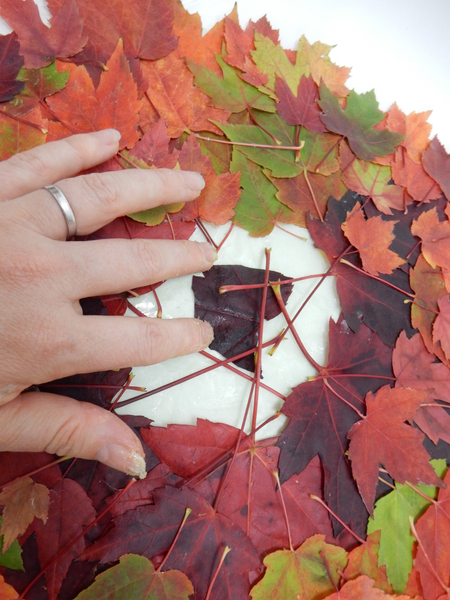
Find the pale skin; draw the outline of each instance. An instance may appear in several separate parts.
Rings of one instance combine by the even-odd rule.
[[[24,392],[29,386],[78,373],[150,364],[205,348],[212,340],[213,334],[210,325],[194,319],[142,319],[130,317],[82,316],[80,298],[119,292],[181,275],[209,269],[217,256],[208,244],[167,240],[101,240],[82,242],[66,241],[67,227],[63,214],[54,198],[43,186],[54,184],[65,194],[75,215],[78,235],[90,234],[117,217],[167,203],[191,201],[199,195],[205,183],[199,174],[174,170],[128,170],[82,176],[76,174],[105,161],[117,152],[119,135],[113,130],[75,136],[38,147],[0,163],[0,403],[0,451],[31,451],[98,460],[112,467],[136,476],[145,475],[143,448],[134,433],[115,415],[94,405],[65,397],[41,392]]]

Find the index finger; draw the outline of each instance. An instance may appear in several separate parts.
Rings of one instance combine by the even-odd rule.
[[[113,129],[107,129],[98,132],[74,135],[59,141],[51,142],[17,154],[0,163],[0,180],[2,184],[0,190],[0,201],[7,199],[14,199],[62,179],[70,177],[104,162],[117,153],[121,133]]]

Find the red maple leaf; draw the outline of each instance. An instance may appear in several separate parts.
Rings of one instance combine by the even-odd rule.
[[[66,58],[78,53],[85,46],[87,39],[86,34],[83,30],[83,24],[79,11],[79,3],[75,0],[48,0],[48,7],[52,15],[50,28],[41,21],[37,5],[31,0],[5,0],[0,6],[0,15],[17,34],[20,44],[20,54],[25,58],[25,67],[29,69],[37,69],[49,65],[57,58]]]
[[[13,32],[8,35],[0,36],[0,102],[4,102],[10,100],[17,94],[21,92],[24,86],[24,82],[16,80],[17,76],[23,64],[24,60],[19,54],[19,45],[16,34]]]
[[[429,148],[424,152],[422,162],[426,171],[439,185],[447,199],[450,198],[450,155],[445,150],[443,146],[436,136],[431,142]]]
[[[303,75],[300,80],[297,91],[297,96],[294,95],[286,82],[280,78],[276,78],[276,93],[279,99],[279,104],[277,108],[278,113],[281,115],[288,125],[301,125],[312,131],[319,133],[323,133],[327,130],[320,118],[321,112],[317,103],[319,96],[318,86],[311,77],[306,77]]]
[[[391,350],[372,332],[362,324],[357,333],[352,333],[346,322],[341,318],[337,324],[330,320],[330,347],[328,363],[313,380],[296,387],[283,405],[282,412],[291,419],[276,444],[281,450],[279,467],[282,481],[303,470],[312,458],[318,453],[324,467],[324,494],[331,508],[359,535],[365,536],[367,515],[350,472],[350,466],[346,454],[348,443],[346,436],[350,428],[358,419],[357,411],[363,410],[365,394],[369,391],[374,391],[385,383],[385,377],[391,377]],[[339,525],[334,524],[335,533],[340,531]]]

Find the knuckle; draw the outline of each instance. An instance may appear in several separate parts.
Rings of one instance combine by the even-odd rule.
[[[140,269],[141,267],[144,278],[148,278],[152,280],[152,282],[158,280],[158,274],[162,272],[163,264],[161,255],[152,243],[151,245],[147,240],[136,239],[138,240],[133,240],[132,246],[133,250],[133,258]]]
[[[46,445],[45,451],[51,454],[56,454],[62,456],[79,456],[83,454],[83,443],[85,432],[89,426],[91,411],[90,406],[87,402],[82,411],[71,412],[71,416],[59,423],[51,438]]]
[[[168,353],[168,338],[165,324],[161,320],[157,321],[149,318],[150,319],[142,319],[143,332],[141,333],[138,357],[140,364],[144,365],[153,364],[170,357],[172,355]]]
[[[36,153],[31,151],[16,154],[9,159],[7,163],[7,166],[15,171],[28,173],[33,176],[37,176],[42,177],[42,173],[48,172],[49,166],[45,154]]]
[[[101,209],[107,208],[107,209],[115,214],[119,214],[120,201],[121,195],[119,187],[115,179],[107,174],[105,173],[101,174],[93,173],[94,174],[85,175],[80,177],[80,184],[84,187],[89,199],[99,205]]]

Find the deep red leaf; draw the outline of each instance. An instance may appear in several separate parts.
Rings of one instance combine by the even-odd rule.
[[[195,591],[194,599],[199,600],[204,598],[225,546],[232,548],[220,570],[214,588],[214,600],[238,600],[247,598],[249,590],[248,572],[259,567],[258,554],[248,538],[240,528],[222,515],[215,512],[204,498],[192,490],[166,487],[153,491],[155,505],[149,506],[141,506],[116,518],[114,528],[110,530],[82,555],[84,559],[99,559],[102,563],[116,560],[125,553],[136,553],[150,558],[167,551],[179,528],[187,507],[192,510],[165,565],[165,570],[177,569],[185,573],[193,583]]]
[[[21,81],[16,80],[18,74],[24,62],[23,58],[19,54],[19,44],[16,33],[12,32],[11,34],[0,36],[0,103],[11,99],[17,94],[21,92],[25,84]]]
[[[238,265],[215,266],[204,274],[204,278],[194,277],[192,285],[195,297],[195,317],[209,322],[214,327],[215,337],[210,348],[219,352],[227,358],[237,355],[257,346],[258,342],[262,288],[228,292],[223,294],[219,294],[219,287],[227,285],[255,284],[264,282],[264,271],[260,269],[254,269]],[[270,287],[267,296],[265,319],[269,320],[281,313],[279,305]],[[238,360],[235,364],[252,372],[255,370],[253,354]],[[286,303],[292,290],[292,283],[281,286],[284,303]],[[269,281],[285,280],[290,278],[274,271],[270,271]]]
[[[364,398],[369,391],[375,391],[392,377],[391,362],[391,349],[362,323],[357,333],[353,333],[343,318],[337,323],[330,321],[330,347],[328,363],[315,380],[296,386],[283,406],[282,411],[291,420],[280,436],[277,446],[281,449],[280,470],[282,482],[303,470],[313,457],[318,454],[324,467],[324,495],[329,505],[352,530],[360,536],[365,537],[367,514],[355,485],[346,453],[348,442],[346,436],[350,428],[359,418],[351,406],[364,411]],[[334,523],[335,534],[341,530],[341,526]]]
[[[277,78],[276,83],[276,93],[280,101],[277,107],[277,111],[281,115],[288,125],[301,125],[312,131],[319,133],[323,133],[327,130],[320,118],[321,112],[317,103],[319,97],[318,86],[311,77],[306,77],[303,75],[298,85],[297,96],[294,95],[286,82],[282,78]]]

